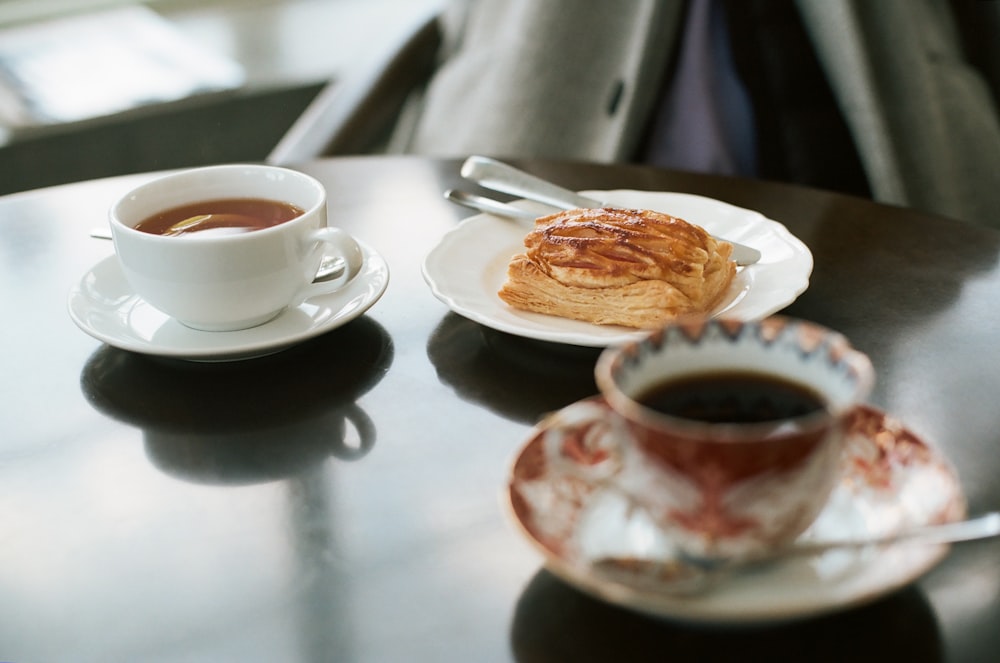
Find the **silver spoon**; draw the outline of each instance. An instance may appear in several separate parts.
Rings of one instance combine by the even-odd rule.
[[[497,200],[471,193],[457,190],[449,189],[443,194],[447,199],[453,202],[478,211],[492,214],[519,222],[533,222],[542,215],[525,210]],[[733,257],[737,264],[743,266],[752,264],[760,260],[760,252],[754,249],[733,243],[734,248]]]
[[[595,572],[609,581],[639,589],[674,595],[693,595],[703,593],[715,586],[728,574],[753,567],[790,558],[816,555],[830,550],[867,548],[897,544],[919,544],[928,545],[952,543],[989,538],[1000,535],[1000,512],[990,512],[983,515],[962,521],[911,528],[880,536],[856,539],[797,542],[785,547],[750,557],[737,559],[696,557],[681,554],[671,559],[660,559],[605,557],[594,560],[591,565]]]
[[[319,267],[313,280],[313,283],[320,283],[332,280],[340,276],[344,270],[344,263],[343,259],[337,256],[323,256]],[[102,228],[94,228],[90,230],[90,236],[94,238],[106,240],[111,240],[112,236],[109,229]]]
[[[460,171],[463,177],[485,188],[509,194],[515,195],[560,209],[595,208],[607,206],[605,202],[580,195],[575,192],[491,158],[475,155],[467,158]],[[758,262],[761,258],[760,250],[728,240],[724,240],[733,245],[733,260],[739,265],[749,265]]]

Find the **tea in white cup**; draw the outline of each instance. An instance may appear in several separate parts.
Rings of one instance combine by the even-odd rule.
[[[364,259],[358,244],[347,232],[327,225],[326,190],[316,179],[298,171],[266,165],[222,165],[187,170],[170,174],[132,189],[110,209],[110,223],[117,256],[126,281],[146,302],[187,326],[205,331],[232,331],[260,325],[313,296],[330,293],[346,285],[360,270]],[[343,259],[344,275],[330,282],[312,283],[324,257],[334,255]]]

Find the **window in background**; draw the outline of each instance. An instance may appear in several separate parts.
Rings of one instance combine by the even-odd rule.
[[[173,0],[0,0],[0,26],[6,26],[56,17],[89,12],[121,6],[151,3],[162,4],[171,2]]]
[[[176,100],[198,93],[237,88],[246,77],[239,64],[201,48],[153,11],[141,5],[118,2],[120,7],[0,28],[0,123],[10,129],[76,121],[110,114],[153,103]]]

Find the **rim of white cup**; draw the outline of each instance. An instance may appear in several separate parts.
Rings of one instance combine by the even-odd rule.
[[[221,164],[216,165],[189,168],[165,174],[138,185],[119,197],[109,210],[109,221],[113,228],[134,236],[141,236],[152,241],[176,241],[176,237],[144,232],[120,220],[119,211],[122,205],[128,203],[130,199],[150,190],[177,180],[185,180],[199,177],[211,172],[230,171],[240,171],[277,172],[302,180],[315,189],[318,200],[299,215],[283,223],[246,233],[200,236],[193,234],[185,240],[195,239],[199,242],[229,242],[246,241],[255,236],[259,238],[262,233],[268,234],[277,231],[282,227],[309,216],[327,204],[326,188],[315,178],[303,172],[289,168],[264,164]],[[151,212],[143,218],[177,207],[227,196],[227,194],[216,195],[169,203],[155,212]],[[278,197],[246,195],[242,197],[256,197],[278,201]],[[279,200],[289,204],[296,204],[286,200]]]

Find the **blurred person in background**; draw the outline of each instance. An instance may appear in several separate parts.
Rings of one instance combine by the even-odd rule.
[[[638,162],[679,169],[780,180],[849,193],[1000,228],[1000,38],[1000,1],[986,0],[458,0],[442,16],[446,43],[439,67],[397,130],[396,149],[439,157],[480,153],[502,158],[535,157],[577,160]]]

